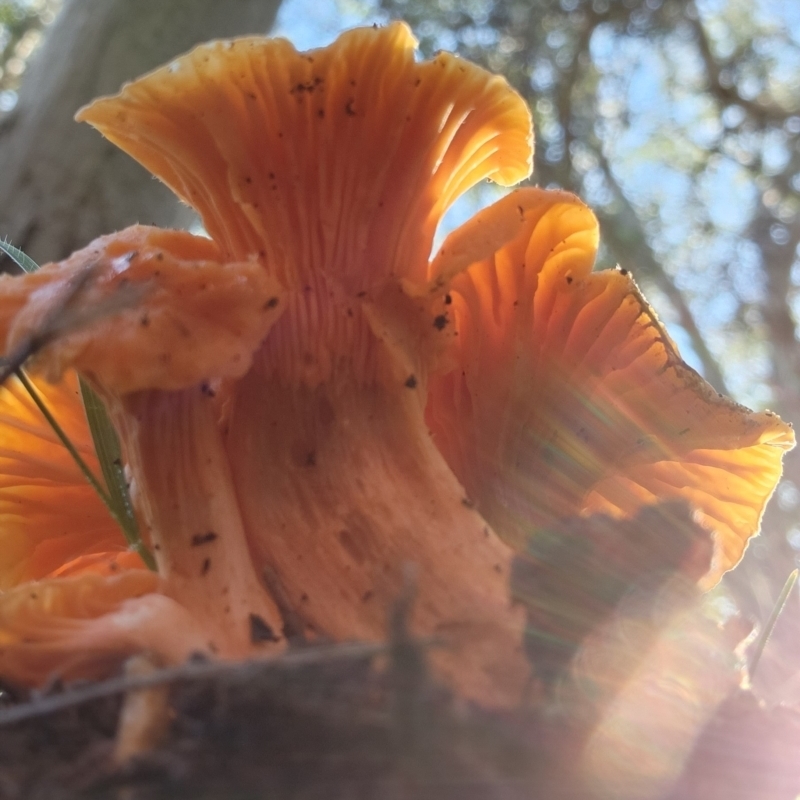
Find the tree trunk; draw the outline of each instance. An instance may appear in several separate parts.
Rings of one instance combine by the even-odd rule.
[[[40,263],[60,259],[97,236],[137,222],[173,226],[191,219],[168,190],[89,127],[72,121],[76,111],[95,97],[116,92],[124,82],[158,66],[204,40],[267,32],[274,22],[280,0],[67,0],[21,84],[18,105],[0,123],[0,233]]]

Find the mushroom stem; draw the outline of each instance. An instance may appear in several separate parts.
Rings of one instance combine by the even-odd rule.
[[[134,500],[149,532],[165,593],[181,603],[209,632],[208,650],[225,657],[242,657],[283,644],[282,625],[279,611],[255,573],[246,540],[228,466],[211,398],[198,387],[176,392],[155,390],[135,393],[113,403],[113,413],[135,480]]]
[[[477,513],[430,438],[424,422],[417,384],[386,381],[365,385],[344,369],[314,388],[282,381],[257,358],[254,368],[235,388],[227,445],[246,531],[257,565],[269,565],[311,629],[333,638],[378,640],[385,636],[389,614],[404,589],[404,573],[409,565],[415,566],[417,590],[409,621],[411,634],[442,639],[445,645],[430,652],[434,666],[458,692],[489,705],[504,706],[518,703],[531,673],[522,649],[524,613],[512,604],[509,588],[511,552]]]

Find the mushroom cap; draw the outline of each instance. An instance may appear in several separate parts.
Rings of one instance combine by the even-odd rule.
[[[255,261],[224,263],[218,247],[205,237],[137,225],[98,239],[60,263],[45,266],[30,275],[0,278],[0,340],[5,340],[7,354],[38,338],[53,341],[36,354],[34,367],[55,382],[67,368],[74,368],[110,393],[125,394],[146,389],[177,390],[214,378],[242,376],[249,367],[255,351],[284,308],[282,287]],[[85,277],[80,291],[70,295],[70,287]]]
[[[431,61],[415,60],[416,41],[405,23],[395,22],[383,28],[360,28],[344,33],[327,48],[300,53],[285,39],[248,38],[207,43],[125,87],[118,96],[97,100],[77,114],[160,178],[199,213],[207,230],[229,260],[241,260],[257,254],[287,288],[302,288],[316,272],[335,276],[348,292],[357,293],[392,275],[423,280],[436,226],[449,205],[468,188],[486,178],[511,186],[530,174],[532,154],[531,116],[525,103],[504,79],[448,53],[440,53]]]
[[[158,652],[168,663],[180,663],[192,653],[205,649],[206,639],[201,626],[176,602],[158,593],[159,579],[152,571],[132,569],[111,577],[89,574],[26,583],[0,595],[0,672],[5,680],[18,685],[35,686],[55,676],[65,679],[98,677],[108,673],[131,654],[144,651]]]
[[[628,273],[620,269],[592,272],[598,239],[598,223],[589,209],[571,194],[523,188],[500,200],[450,235],[429,268],[431,292],[447,291],[455,333],[449,359],[431,379],[427,416],[435,441],[483,514],[499,533],[519,545],[532,532],[556,519],[599,511],[628,518],[644,505],[667,499],[683,499],[700,512],[700,521],[714,531],[718,546],[717,560],[704,580],[708,586],[739,561],[749,538],[758,531],[763,510],[780,477],[782,455],[795,444],[792,428],[771,412],[754,412],[720,395],[681,359],[675,346]]]
[[[25,581],[90,570],[107,573],[126,568],[143,566],[139,556],[129,552],[121,530],[17,378],[12,376],[0,389],[0,590],[6,591]],[[81,401],[77,375],[70,371],[59,385],[52,385],[29,378],[48,408],[57,409],[58,422],[91,470],[99,475],[99,467]]]

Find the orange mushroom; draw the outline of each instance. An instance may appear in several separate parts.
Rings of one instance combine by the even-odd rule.
[[[626,270],[592,271],[600,231],[593,213],[570,194],[523,188],[475,216],[447,239],[431,265],[432,286],[447,285],[458,339],[454,347],[455,367],[432,377],[426,414],[437,445],[488,521],[510,541],[519,543],[533,528],[559,518],[599,511],[629,518],[644,504],[673,499],[686,499],[716,536],[719,553],[703,583],[708,587],[739,562],[749,538],[758,530],[763,510],[781,474],[781,455],[795,444],[793,431],[772,412],[753,412],[720,395],[679,358],[677,349]]]
[[[53,576],[92,571],[110,574],[126,568],[144,568],[139,556],[126,550],[126,543],[119,528],[17,378],[12,378],[0,390],[0,574],[0,590],[6,591],[21,583]],[[59,409],[59,423],[90,468],[99,473],[97,461],[81,403],[76,375],[70,371],[57,386],[36,380],[34,387],[48,406]]]
[[[336,639],[383,637],[388,609],[401,593],[405,564],[416,564],[418,596],[410,621],[415,634],[444,636],[449,646],[431,655],[439,672],[466,696],[497,705],[516,703],[530,675],[522,644],[525,612],[512,603],[508,580],[515,549],[546,520],[601,509],[626,517],[660,495],[685,499],[699,507],[720,539],[720,556],[709,582],[737,561],[779,476],[781,455],[792,443],[791,431],[774,416],[754,413],[719,398],[684,364],[630,279],[619,272],[591,274],[598,229],[591,212],[571,195],[525,188],[499,202],[452,235],[432,263],[428,259],[436,226],[452,200],[483,178],[509,186],[529,175],[532,153],[530,111],[504,80],[446,53],[418,63],[410,30],[397,24],[348,32],[327,48],[300,54],[285,40],[247,39],[205,45],[78,114],[152,171],[199,212],[212,240],[136,227],[107,237],[34,275],[0,281],[0,331],[8,352],[34,334],[74,272],[93,264],[94,284],[76,301],[88,308],[127,285],[141,288],[136,304],[67,332],[38,355],[34,365],[53,379],[72,366],[91,379],[106,398],[135,482],[137,507],[159,562],[158,591],[185,610],[212,650],[229,657],[264,651],[264,638],[281,647],[280,617],[261,579],[265,571],[309,629]],[[142,617],[139,642],[165,656],[160,627]],[[0,649],[0,673],[11,674],[13,646]]]

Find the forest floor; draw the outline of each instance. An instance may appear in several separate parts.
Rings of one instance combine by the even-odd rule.
[[[575,768],[581,737],[572,725],[539,712],[490,713],[459,700],[434,683],[425,666],[425,648],[406,640],[384,646],[348,645],[298,648],[279,661],[224,665],[198,661],[148,677],[169,689],[170,720],[158,746],[119,765],[113,757],[122,699],[138,685],[123,677],[100,683],[53,687],[33,698],[8,698],[0,713],[0,798],[18,800],[65,800],[75,798],[112,798],[116,800],[251,798],[322,800],[528,800],[594,797],[633,797],[621,791],[577,789]],[[681,780],[670,792],[669,800],[794,800],[800,790],[800,714],[791,709],[764,710],[751,695],[742,692],[729,700],[701,735]]]

